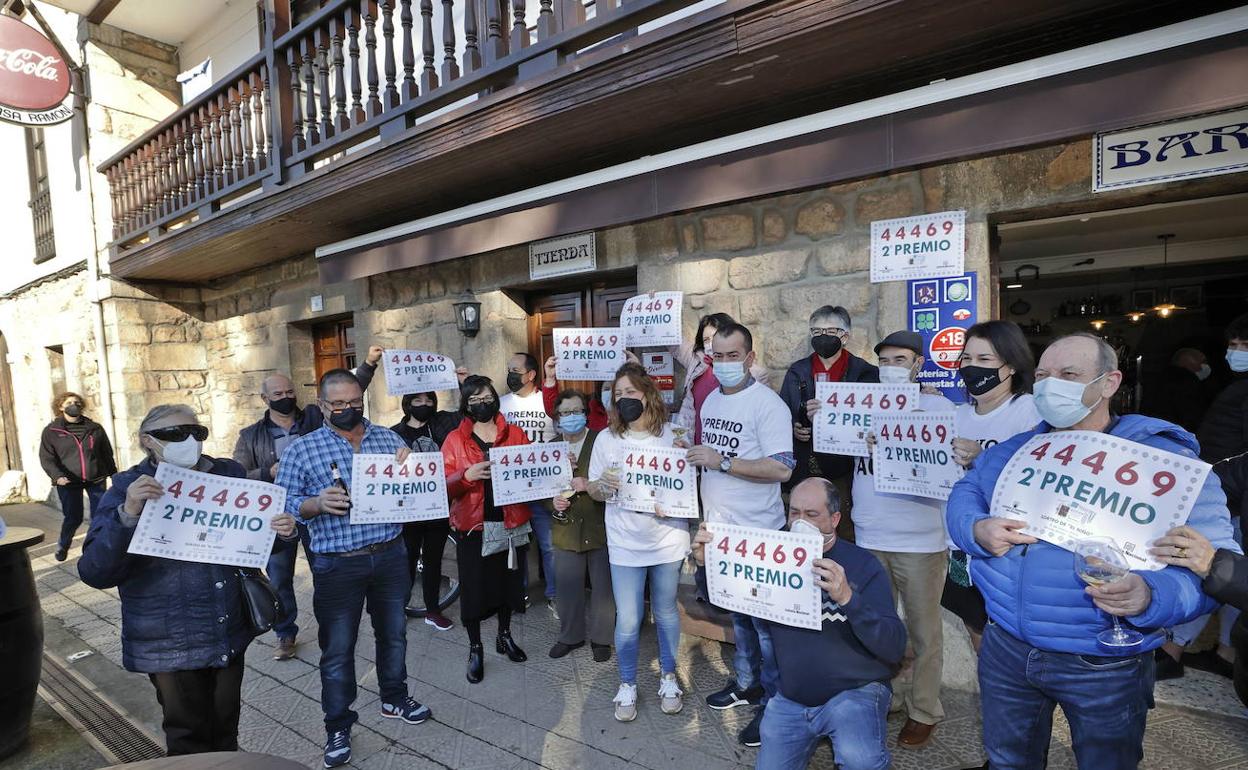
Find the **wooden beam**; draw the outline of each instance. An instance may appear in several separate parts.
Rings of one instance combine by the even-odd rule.
[[[122,0],[98,0],[86,17],[89,22],[95,24],[102,24],[105,20],[119,4]]]

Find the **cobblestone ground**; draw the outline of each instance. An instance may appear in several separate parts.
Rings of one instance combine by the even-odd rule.
[[[492,651],[493,621],[486,621],[486,676],[483,684],[469,685],[464,678],[468,639],[460,626],[442,633],[414,619],[409,626],[407,664],[413,695],[434,709],[435,719],[418,727],[380,718],[372,633],[366,621],[361,628],[356,665],[361,688],[355,707],[361,717],[353,732],[354,765],[361,768],[612,768],[632,766],[662,769],[694,766],[699,770],[752,767],[756,751],[738,746],[735,733],[750,719],[748,708],[717,713],[704,706],[703,697],[723,686],[731,671],[731,648],[685,635],[680,648],[678,676],[686,694],[684,711],[672,717],[657,709],[658,675],[653,627],[647,624],[641,641],[640,712],[635,723],[615,722],[611,700],[618,684],[614,662],[594,663],[587,646],[558,661],[545,654],[554,641],[558,623],[543,603],[513,621],[513,635],[530,656],[526,664],[513,664]],[[240,737],[244,750],[271,753],[319,768],[323,732],[315,621],[311,615],[311,578],[301,557],[296,578],[300,607],[300,650],[297,660],[272,661],[273,635],[260,638],[248,651]],[[1158,688],[1158,708],[1150,714],[1144,768],[1248,768],[1248,722],[1224,679],[1194,671],[1179,685],[1164,684]],[[116,592],[91,589],[78,581],[74,559],[59,565],[49,554],[33,560],[45,612],[103,656],[120,666],[120,607]],[[927,748],[915,752],[893,748],[894,767],[930,770],[976,766],[982,762],[977,694],[957,690],[945,692],[946,719]],[[1068,731],[1059,709],[1049,768],[1075,768]],[[832,768],[831,753],[826,743],[818,749],[811,767]],[[894,739],[902,720],[895,713],[888,726]],[[145,677],[130,675],[136,688],[151,689]],[[455,606],[447,614],[457,621]],[[159,724],[147,725],[159,735]]]

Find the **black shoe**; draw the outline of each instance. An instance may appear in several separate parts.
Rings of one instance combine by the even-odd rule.
[[[496,651],[500,654],[504,654],[513,662],[519,663],[527,661],[527,656],[523,650],[515,643],[509,632],[503,632],[498,635],[496,642]]]
[[[574,650],[584,646],[584,641],[571,645],[560,642],[554,644],[549,652],[549,657],[556,659],[561,658],[565,656]]]
[[[738,739],[741,744],[748,747],[759,747],[761,744],[760,728],[764,713],[764,708],[758,706],[755,710],[753,718],[739,734]]]
[[[592,652],[594,661],[600,663],[608,661],[611,656],[611,646],[591,643]]]
[[[1156,673],[1155,680],[1160,681],[1182,678],[1184,675],[1184,666],[1183,662],[1176,660],[1163,649],[1159,648],[1155,651]]]
[[[716,710],[724,710],[743,705],[758,705],[763,695],[763,689],[760,684],[746,690],[739,690],[735,681],[732,681],[723,689],[707,697],[706,701],[708,706]]]
[[[67,548],[63,547],[58,547],[55,553],[55,557],[56,561],[61,562],[65,561],[67,558]]]
[[[470,683],[477,683],[481,682],[484,676],[484,663],[483,646],[479,644],[470,644],[470,652],[468,660],[467,679]]]
[[[1217,654],[1216,649],[1210,649],[1199,653],[1184,655],[1185,663],[1195,669],[1217,674],[1229,679],[1233,678],[1233,664],[1227,661]],[[1157,679],[1161,678],[1159,665]]]

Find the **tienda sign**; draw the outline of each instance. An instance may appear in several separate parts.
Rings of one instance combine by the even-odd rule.
[[[73,116],[73,110],[65,102],[70,93],[71,77],[68,65],[52,42],[33,28],[12,17],[0,15],[0,120],[27,125],[47,125],[62,122]]]

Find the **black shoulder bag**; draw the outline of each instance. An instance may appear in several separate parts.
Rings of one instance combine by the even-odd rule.
[[[281,611],[281,603],[272,585],[266,576],[258,569],[249,569],[239,567],[236,573],[239,578],[246,619],[254,635],[258,636],[267,632],[273,628]]]

